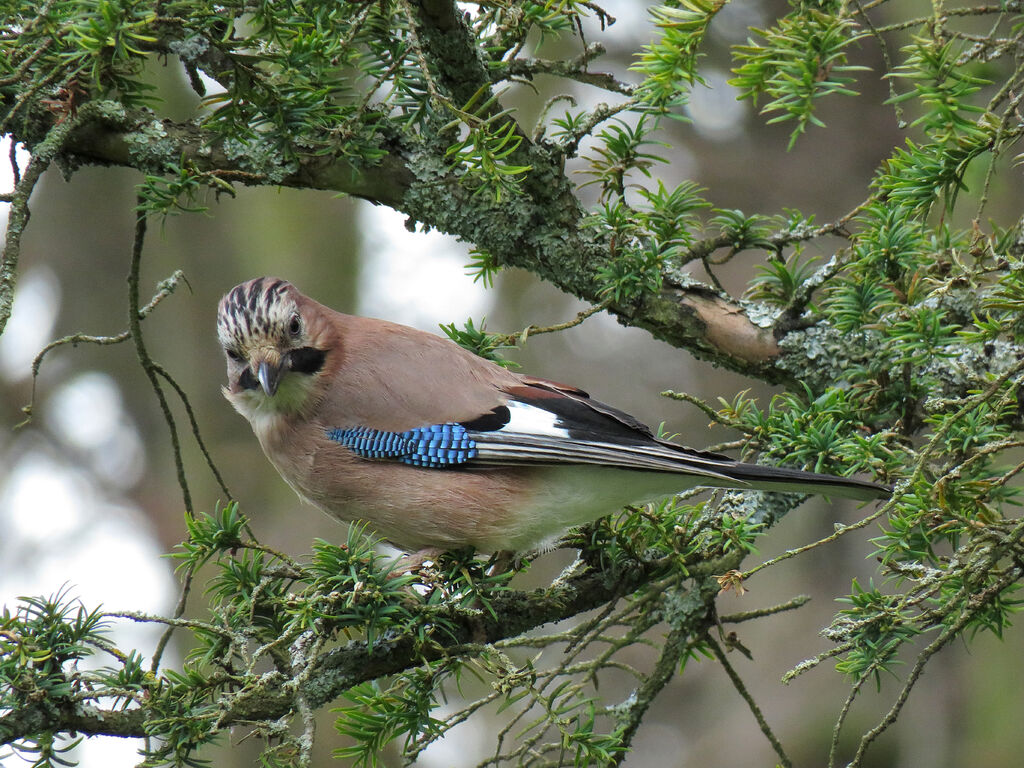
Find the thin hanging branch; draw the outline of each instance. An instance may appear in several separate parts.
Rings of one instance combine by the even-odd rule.
[[[134,343],[139,363],[146,375],[157,398],[170,434],[178,481],[186,511],[190,517],[194,514],[193,506],[181,452],[181,447],[176,424],[160,383],[158,369],[147,351],[141,330],[139,290],[141,260],[147,226],[147,215],[142,209],[144,201],[139,197],[129,271],[127,279],[129,312],[128,316],[129,332]]]

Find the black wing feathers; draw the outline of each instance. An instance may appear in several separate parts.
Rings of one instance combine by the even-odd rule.
[[[695,450],[655,437],[651,429],[631,415],[593,399],[584,391],[547,381],[523,377],[523,385],[506,389],[506,394],[518,402],[541,409],[555,416],[555,427],[566,432],[566,438],[544,434],[526,434],[500,431],[508,422],[508,409],[498,409],[464,425],[475,431],[477,423],[493,430],[480,436],[480,459],[502,463],[566,464],[573,463],[687,474],[704,478],[703,484],[805,493],[817,492],[866,500],[888,496],[891,490],[873,483],[792,469],[743,463],[713,452]]]
[[[582,390],[557,388],[550,383],[537,380],[530,380],[529,385],[508,389],[507,393],[520,402],[548,411],[557,417],[556,426],[566,430],[572,439],[639,444],[650,443],[653,438],[653,432],[648,426],[626,412],[592,399]]]

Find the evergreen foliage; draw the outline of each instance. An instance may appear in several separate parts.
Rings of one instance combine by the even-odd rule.
[[[339,731],[352,741],[337,757],[370,766],[392,742],[408,762],[451,729],[486,712],[503,719],[488,765],[603,765],[621,762],[652,700],[674,675],[698,662],[723,664],[785,766],[790,760],[722,651],[742,648],[721,626],[750,617],[717,617],[713,599],[783,560],[853,533],[869,539],[879,563],[877,581],[853,584],[825,635],[834,645],[790,674],[830,661],[851,685],[838,716],[828,764],[868,765],[867,749],[894,722],[925,666],[945,645],[1010,630],[1024,577],[1024,523],[1018,514],[1024,353],[1024,219],[1005,220],[990,198],[1019,183],[1024,24],[1019,1],[950,10],[936,3],[925,18],[898,0],[847,3],[792,0],[783,14],[733,50],[733,85],[771,121],[791,124],[790,147],[824,125],[818,108],[826,101],[857,108],[858,79],[882,76],[891,81],[893,113],[909,134],[879,166],[860,206],[833,223],[796,211],[750,214],[714,205],[715,192],[688,180],[670,189],[657,176],[672,154],[662,128],[682,118],[692,89],[703,87],[702,53],[725,0],[679,0],[650,10],[651,37],[621,74],[594,71],[615,21],[593,2],[415,1],[0,0],[0,129],[32,154],[16,174],[0,272],[0,332],[9,318],[30,194],[49,164],[115,163],[140,169],[138,253],[147,217],[194,213],[240,184],[306,186],[365,196],[475,244],[473,272],[486,283],[507,266],[525,268],[696,355],[787,388],[765,404],[741,394],[702,410],[741,436],[735,447],[765,460],[840,474],[864,473],[895,485],[894,499],[827,537],[753,566],[759,537],[799,500],[758,494],[679,498],[602,521],[567,540],[581,558],[544,591],[522,592],[469,553],[449,553],[421,574],[399,573],[355,528],[343,547],[318,541],[299,563],[254,540],[235,503],[187,518],[188,538],[173,556],[185,583],[206,578],[204,619],[129,615],[132,620],[167,624],[194,645],[181,671],[112,646],[103,631],[118,615],[76,602],[72,587],[4,609],[0,625],[0,742],[35,766],[63,765],[72,735],[146,736],[144,765],[202,765],[204,746],[240,725],[266,740],[266,766],[310,765],[315,711],[333,705]],[[852,755],[838,755],[849,704],[885,671],[904,686],[876,727],[859,734]],[[604,90],[608,102],[583,109],[570,94],[550,100],[533,127],[506,103],[540,75]],[[157,65],[181,67],[201,100],[191,121],[167,121],[147,73]],[[443,328],[452,339],[490,358],[543,328],[498,336],[471,321]],[[743,298],[727,295],[714,268],[739,256],[764,259]],[[144,354],[138,323],[160,299],[139,310],[136,261],[133,325],[130,335],[155,386],[169,376]],[[629,698],[608,702],[598,681],[610,669],[636,680]],[[657,659],[647,668],[634,667],[629,649],[654,643]],[[715,332],[725,315],[745,329],[737,337]],[[867,50],[879,52],[887,71],[867,72]],[[826,261],[803,252],[810,242],[832,249]],[[585,620],[537,629],[594,608]],[[437,707],[460,690],[459,707]]]

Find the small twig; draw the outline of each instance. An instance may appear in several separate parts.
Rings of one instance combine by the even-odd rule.
[[[854,646],[852,641],[846,641],[809,659],[804,660],[788,671],[782,676],[781,681],[783,684],[787,684],[800,675],[810,670],[815,668],[824,661],[845,652]]]
[[[1019,11],[1020,4],[1009,3],[1002,5],[995,5],[971,7],[965,7],[953,9],[942,9],[942,17],[980,16],[992,14],[1003,14],[1014,10],[1013,6],[1017,5]],[[883,26],[876,27],[874,31],[878,33],[888,33],[920,26],[932,26],[935,22],[935,15],[924,17],[919,17]],[[858,8],[862,13],[886,1],[886,0],[876,0]]]
[[[745,440],[733,440],[709,445],[701,450],[711,453],[724,453],[730,451],[738,450],[759,445]]]
[[[979,221],[988,202],[988,197],[992,179],[994,177],[996,162],[1000,152],[1000,144],[1006,130],[1007,122],[1024,99],[1024,90],[1012,99],[1004,111],[1002,118],[999,122],[995,134],[990,143],[991,149],[990,155],[975,217]]]
[[[14,427],[17,429],[23,427],[31,421],[34,409],[37,383],[40,369],[44,358],[52,350],[69,344],[75,346],[80,343],[87,343],[101,345],[112,345],[121,343],[131,338],[131,331],[124,331],[118,334],[110,336],[100,336],[78,333],[67,336],[49,343],[36,355],[31,366],[32,384],[30,402],[21,409],[26,415],[26,419]],[[142,307],[139,311],[140,320],[148,316],[159,303],[173,292],[177,285],[183,278],[182,270],[177,270],[171,277],[159,283],[157,292],[146,306]]]
[[[200,428],[187,394],[163,366],[154,362],[153,365],[155,372],[165,379],[178,395],[181,400],[189,420],[192,432],[198,446],[208,466],[221,489],[229,501],[234,498],[227,486],[208,449],[201,435]]]
[[[44,357],[53,349],[70,344],[75,347],[80,343],[87,343],[99,345],[112,345],[124,342],[130,338],[128,330],[113,336],[97,336],[80,333],[69,335],[49,343],[37,354],[31,366],[32,380],[29,403],[21,408],[25,416],[24,420],[14,426],[15,430],[20,429],[30,424],[34,415],[35,404],[39,370]]]
[[[612,301],[606,300],[579,312],[572,320],[548,326],[541,327],[530,325],[518,333],[512,334],[497,335],[497,343],[504,346],[517,346],[526,342],[530,336],[534,336],[566,330],[582,324],[586,319],[608,307]]]
[[[138,611],[104,611],[104,617],[128,619],[138,623],[153,623],[176,627],[180,627],[209,632],[218,635],[235,643],[244,642],[244,637],[224,627],[205,622],[177,617],[170,618]]]
[[[407,33],[410,46],[415,53],[424,79],[424,83],[431,98],[440,103],[452,107],[451,101],[440,92],[435,83],[432,74],[430,65],[425,54],[417,32],[417,25],[411,8],[406,0],[400,0],[399,4],[407,21]]]
[[[728,296],[728,293],[711,268],[711,265],[708,254],[701,257],[701,262],[707,275],[715,288],[717,290],[723,295]],[[735,249],[731,254],[735,256]]]
[[[933,486],[940,487],[951,480],[960,479],[966,470],[970,469],[975,464],[985,460],[994,454],[1017,448],[1024,447],[1024,440],[1012,440],[1008,439],[986,444],[977,449],[961,463],[955,465],[934,481]],[[1000,485],[1006,482],[1010,477],[1006,477],[1002,482],[996,480],[995,485]]]
[[[494,690],[489,694],[474,701],[462,709],[448,716],[440,730],[442,734],[447,732],[456,726],[467,720],[480,709],[503,695],[500,690]],[[410,762],[414,761],[422,752],[434,742],[430,734],[424,734],[418,738],[415,745],[404,757]]]
[[[872,513],[858,521],[848,525],[838,526],[834,533],[803,546],[791,549],[752,568],[742,574],[742,579],[746,580],[759,571],[801,554],[805,552],[830,543],[855,530],[859,530],[885,514],[894,507],[896,502],[909,488],[910,484],[906,482],[899,487],[891,500]]]
[[[583,138],[589,135],[601,123],[624,111],[628,111],[639,103],[637,98],[633,97],[619,104],[610,106],[604,103],[600,103],[594,107],[590,114],[573,133],[571,137],[557,149],[567,158],[574,157],[578,151],[579,145]]]
[[[848,240],[852,238],[847,228],[850,222],[874,200],[876,196],[872,195],[839,218],[829,223],[816,227],[805,226],[792,230],[778,231],[766,238],[766,244],[769,250],[779,252],[784,248],[795,243],[806,242],[830,235]],[[700,260],[707,265],[707,259],[718,249],[729,247],[734,248],[734,238],[721,234],[694,242],[678,260],[675,266],[680,267],[694,261]],[[739,250],[727,257],[732,258]]]
[[[739,421],[727,418],[701,399],[688,393],[671,390],[665,390],[660,393],[660,395],[674,400],[686,402],[695,406],[700,410],[714,423],[736,429],[746,434],[751,435],[755,433],[754,429],[741,424]]]
[[[0,87],[9,86],[22,81],[29,69],[50,47],[54,42],[54,38],[46,38],[42,42],[30,55],[26,57],[16,70],[8,76],[0,78]],[[52,6],[53,2],[48,2],[46,6]],[[46,13],[41,10],[41,15]]]
[[[737,691],[746,702],[757,722],[762,732],[766,737],[779,757],[781,765],[791,768],[792,764],[780,742],[774,734],[764,717],[759,707],[745,686],[738,674],[729,662],[723,650],[714,638],[708,635],[704,639],[729,677]]]
[[[827,767],[834,768],[842,728],[854,701],[866,681],[882,664],[882,659],[876,659],[862,674],[852,687],[841,708],[834,727],[830,746]]]
[[[610,74],[587,71],[586,65],[606,51],[600,43],[592,43],[578,56],[571,60],[515,59],[501,63],[492,72],[492,80],[495,82],[512,77],[532,78],[535,74],[547,74],[575,81],[627,96],[633,96],[636,89],[634,85],[619,80]]]
[[[280,658],[283,653],[281,649],[295,641],[298,636],[305,630],[297,627],[287,631],[258,647],[251,653],[250,660],[246,672],[247,675],[255,674],[254,670],[258,663],[262,660],[265,655],[275,659]]]
[[[570,94],[560,94],[550,98],[545,104],[541,110],[536,120],[534,130],[531,138],[534,143],[540,143],[545,134],[547,117],[556,103],[563,101],[567,102],[573,107],[577,106],[577,100]]]
[[[195,571],[195,565],[189,565],[186,571],[173,616],[174,620],[179,620],[183,615],[187,605],[187,600],[190,593]],[[163,654],[173,634],[176,625],[170,623],[159,640],[155,649],[151,662],[151,672],[155,673],[159,668]]]
[[[581,626],[568,631],[553,642],[569,642],[560,663],[552,669],[536,675],[528,690],[532,698],[498,733],[495,757],[477,767],[501,763],[501,752],[504,738],[529,712],[536,703],[543,703],[545,690],[567,675],[587,672],[582,682],[593,682],[597,672],[612,663],[611,658],[623,648],[643,641],[641,636],[660,620],[661,616],[654,605],[662,600],[671,584],[679,584],[680,574],[673,574],[655,583],[654,587],[617,612],[613,612],[617,601],[617,596],[610,599],[601,613]],[[514,752],[503,756],[506,763],[516,755],[532,749],[546,732],[547,728],[540,728]],[[594,658],[576,663],[576,658],[597,640],[608,643],[608,647]],[[605,631],[614,626],[628,627],[628,633],[620,638],[605,636]],[[641,717],[650,701],[637,703],[636,715]],[[648,677],[640,688],[648,684]],[[502,643],[504,647],[515,643]],[[629,715],[619,713],[623,718]]]
[[[182,492],[185,509],[190,517],[194,514],[191,497],[185,473],[179,437],[175,421],[159,381],[157,367],[148,353],[141,332],[139,297],[139,287],[141,258],[147,226],[147,215],[141,210],[136,213],[136,223],[132,249],[131,263],[128,276],[129,330],[134,341],[139,362],[151,384],[169,429],[179,485]],[[140,197],[137,202],[139,207],[143,206],[144,202]]]
[[[791,299],[786,307],[779,315],[776,326],[782,328],[795,325],[809,304],[815,291],[834,277],[846,266],[845,260],[841,257],[844,251],[840,250],[825,264],[819,268],[796,288]]]
[[[721,616],[718,620],[720,624],[733,623],[739,623],[755,619],[773,615],[783,612],[798,609],[810,601],[811,597],[807,595],[800,595],[788,601],[777,605],[754,610]]]
[[[891,73],[893,69],[888,47],[880,31],[874,24],[868,15],[867,10],[859,0],[854,0],[857,9],[857,13],[861,16],[871,35],[879,46],[879,50],[887,73]],[[894,78],[887,78],[890,98],[890,102],[894,104],[894,109],[898,127],[902,128],[906,126],[903,114],[902,104],[896,100],[896,94]]]
[[[254,540],[251,542],[242,542],[238,548],[248,549],[270,555],[282,563],[282,566],[268,566],[268,568],[282,568],[287,570],[287,572],[282,571],[279,575],[289,579],[296,580],[304,577],[303,567],[299,563],[283,553],[268,546],[262,544]]]
[[[310,768],[313,764],[312,751],[315,740],[316,724],[315,711],[310,705],[307,696],[300,694],[296,696],[296,706],[302,721],[303,733],[296,739],[299,753],[297,759],[297,765],[301,768]]]
[[[125,699],[140,705],[146,701],[147,693],[131,688],[105,687],[99,690],[93,690],[89,688],[73,693],[68,697],[68,701],[78,703],[90,701],[94,701],[98,703],[104,699]],[[103,684],[105,680],[82,674],[81,680]]]
[[[14,187],[17,187],[21,179],[21,171],[18,163],[17,154],[18,142],[12,137],[10,142],[8,159],[11,170]],[[13,193],[3,195],[3,202],[13,202],[14,197]]]
[[[291,669],[299,668],[298,674],[289,682],[295,692],[294,700],[302,721],[303,733],[296,739],[299,748],[298,765],[302,768],[309,768],[312,764],[312,751],[315,739],[316,724],[315,719],[315,708],[302,688],[315,670],[322,650],[327,640],[326,636],[316,635],[308,645],[301,636],[294,642]]]
[[[990,490],[1006,484],[1011,479],[1024,471],[1024,462],[1019,463],[992,482]]]

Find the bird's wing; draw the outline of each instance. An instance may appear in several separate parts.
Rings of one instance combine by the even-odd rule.
[[[327,429],[327,436],[366,459],[397,461],[414,466],[443,469],[524,465],[594,465],[642,471],[667,472],[697,477],[702,485],[800,492],[814,492],[865,499],[887,496],[888,490],[872,483],[775,467],[745,464],[718,454],[697,451],[656,438],[648,427],[624,412],[590,398],[583,390],[543,380],[520,376],[514,384],[503,389],[505,403],[469,420],[424,425],[397,432],[360,426]]]

